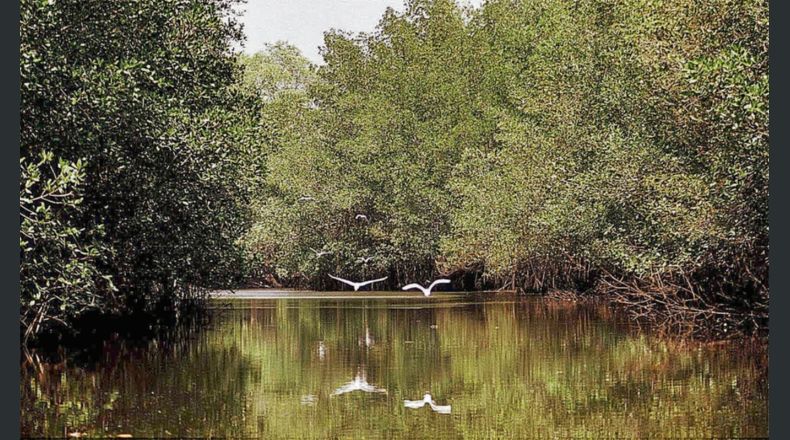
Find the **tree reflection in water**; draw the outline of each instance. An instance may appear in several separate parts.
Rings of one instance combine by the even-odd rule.
[[[422,300],[235,300],[231,309],[218,309],[209,328],[168,339],[163,337],[134,348],[122,340],[106,344],[97,358],[76,360],[67,352],[62,362],[45,362],[32,357],[22,366],[22,427],[24,436],[61,435],[77,431],[100,437],[124,432],[153,437],[252,436],[283,438],[379,437],[383,431],[389,436],[451,438],[464,437],[650,437],[748,437],[768,435],[767,350],[762,342],[735,342],[713,345],[675,342],[631,331],[604,308],[570,305],[541,299],[460,302],[439,297]],[[452,407],[452,415],[410,410],[403,402],[428,390]],[[354,372],[356,388],[384,392],[337,393],[339,383],[349,388],[349,372]],[[360,344],[360,329],[367,328],[367,338],[375,345]]]

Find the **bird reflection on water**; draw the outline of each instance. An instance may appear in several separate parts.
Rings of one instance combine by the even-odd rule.
[[[331,395],[334,396],[340,395],[356,391],[361,391],[367,393],[380,393],[387,394],[387,390],[383,388],[379,388],[368,383],[365,370],[361,368],[359,368],[353,380],[342,385],[334,390]]]
[[[311,406],[315,405],[315,403],[317,400],[316,396],[315,396],[311,394],[307,394],[307,395],[302,396],[300,401],[302,405]]]
[[[365,346],[366,349],[370,349],[375,343],[375,339],[371,336],[370,332],[369,327],[366,327],[365,335],[364,338],[360,337],[358,343],[361,346]]]
[[[451,414],[451,405],[437,405],[436,403],[432,398],[431,394],[426,393],[422,400],[404,400],[404,406],[408,408],[415,409],[419,409],[428,404],[433,411],[442,414]]]

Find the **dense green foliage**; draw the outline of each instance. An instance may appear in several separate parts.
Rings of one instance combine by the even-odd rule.
[[[392,286],[442,273],[459,277],[473,272],[484,276],[476,287],[514,282],[517,288],[594,287],[617,293],[628,304],[652,304],[641,312],[745,322],[733,315],[747,309],[751,327],[767,316],[768,79],[767,2],[535,1],[491,0],[476,10],[464,10],[449,0],[412,0],[402,14],[387,10],[374,33],[354,36],[335,31],[325,34],[325,62],[315,75],[293,73],[294,59],[267,55],[271,63],[282,58],[281,73],[268,67],[260,84],[277,82],[294,91],[280,98],[264,93],[276,108],[266,119],[280,121],[267,164],[267,196],[256,204],[257,220],[246,241],[284,280],[307,280],[314,286],[327,286],[325,274],[334,272],[356,277],[389,273]],[[314,249],[334,252],[318,258]]]
[[[22,134],[22,323],[28,336],[92,310],[127,312],[169,310],[213,287],[237,285],[244,277],[265,275],[286,284],[337,289],[327,273],[353,278],[388,275],[389,288],[442,275],[453,277],[457,288],[509,287],[524,290],[570,288],[611,293],[642,315],[760,327],[767,318],[768,288],[768,18],[766,1],[650,1],[490,0],[477,9],[459,7],[453,0],[408,0],[402,13],[387,9],[374,33],[354,35],[335,30],[325,33],[324,66],[312,66],[294,47],[279,41],[254,56],[237,56],[230,48],[242,36],[232,14],[235,0],[150,0],[121,3],[23,0],[21,30]]]
[[[246,228],[249,192],[258,176],[257,119],[247,115],[255,114],[255,101],[236,90],[239,67],[229,45],[240,38],[240,31],[230,15],[234,2],[226,0],[153,0],[129,2],[23,0],[21,4],[21,132],[23,176],[20,189],[22,213],[22,322],[26,337],[45,330],[55,323],[67,323],[87,309],[126,312],[172,309],[180,302],[198,297],[202,289],[232,283],[241,271],[244,256],[235,241]]]
[[[54,168],[51,153],[42,153],[41,160],[27,164],[23,158],[21,169],[20,207],[21,211],[20,246],[25,257],[20,273],[23,295],[21,322],[26,331],[25,338],[38,331],[41,325],[53,320],[63,323],[63,317],[78,315],[85,310],[96,306],[101,299],[98,291],[114,289],[110,279],[102,274],[97,267],[97,260],[107,249],[101,246],[101,224],[87,231],[74,225],[75,218],[80,215],[81,202],[80,189],[85,176],[82,161],[72,164],[62,161]]]

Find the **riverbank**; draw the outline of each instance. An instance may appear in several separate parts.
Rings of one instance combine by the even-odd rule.
[[[639,313],[646,305],[640,303],[640,309],[635,311],[631,303],[623,301],[623,297],[615,292],[580,291],[565,289],[549,289],[542,293],[508,290],[460,291],[436,291],[429,298],[417,291],[320,291],[300,289],[267,288],[245,288],[241,289],[212,291],[208,295],[208,299],[227,300],[303,299],[318,300],[322,299],[333,300],[358,299],[363,300],[394,299],[433,299],[442,301],[467,298],[472,299],[485,300],[497,297],[537,297],[559,302],[594,304],[603,305],[621,314],[634,322],[637,326],[668,337],[710,342],[742,338],[763,338],[767,336],[767,326],[757,326],[746,329],[726,324],[742,318],[734,312],[728,314],[729,321],[722,319],[715,309],[707,310],[698,309],[693,317],[675,316],[673,320],[666,317],[666,311],[657,310],[652,314]],[[712,320],[701,319],[713,314]]]
[[[416,298],[426,298],[420,291],[318,291],[291,289],[250,289],[224,290],[214,291],[208,294],[210,299],[270,299],[283,298],[306,299],[346,299],[350,298],[373,299]],[[516,295],[515,291],[509,290],[507,291],[480,291],[476,292],[458,291],[438,291],[432,293],[431,298],[460,298],[478,295]]]

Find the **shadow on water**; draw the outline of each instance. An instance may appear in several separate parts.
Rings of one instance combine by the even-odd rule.
[[[120,338],[103,343],[96,357],[64,355],[60,361],[31,359],[22,365],[22,431],[27,436],[62,436],[73,431],[99,436],[129,433],[139,436],[257,436],[269,438],[416,437],[454,438],[461,437],[756,437],[767,436],[767,349],[760,341],[733,341],[719,345],[680,343],[630,331],[628,325],[604,307],[534,299],[437,298],[216,300],[208,327],[183,330],[137,345]],[[406,407],[403,402],[421,400],[426,393],[448,411]]]

